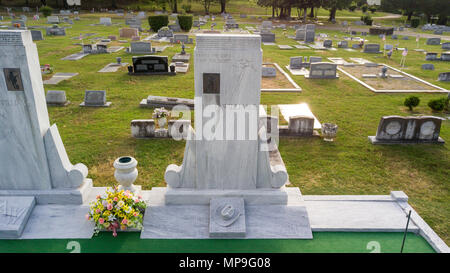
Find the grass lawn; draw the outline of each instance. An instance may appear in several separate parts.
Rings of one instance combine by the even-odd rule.
[[[421,104],[411,114],[402,103],[409,94],[375,94],[341,73],[339,80],[308,80],[301,76],[291,76],[304,90],[300,93],[262,93],[261,104],[288,104],[306,102],[319,121],[337,123],[339,127],[337,142],[328,143],[316,138],[306,139],[281,139],[279,148],[289,174],[292,186],[299,187],[304,195],[328,194],[335,195],[366,194],[388,194],[393,190],[403,190],[410,198],[410,203],[433,229],[449,244],[450,240],[450,202],[449,189],[450,161],[448,143],[444,145],[376,146],[369,143],[367,136],[375,135],[381,117],[387,115],[432,115],[448,117],[449,113],[433,113],[427,105],[428,101],[445,96],[437,94],[419,94]],[[96,33],[95,37],[119,34],[118,26],[89,26],[99,22],[99,17],[108,15],[86,15],[67,30],[67,37],[47,37],[37,43],[41,64],[51,64],[56,72],[79,72],[78,76],[57,85],[45,85],[46,90],[64,90],[72,104],[63,108],[49,107],[50,122],[57,124],[72,163],[82,162],[87,165],[95,186],[106,186],[115,184],[113,162],[118,156],[131,155],[138,160],[139,177],[135,184],[142,185],[144,190],[148,190],[155,186],[165,186],[164,171],[170,163],[182,164],[185,142],[166,139],[138,140],[131,137],[130,120],[151,118],[152,110],[139,108],[139,102],[149,95],[189,98],[194,97],[194,69],[192,57],[189,72],[172,77],[166,76],[132,77],[127,75],[125,68],[116,73],[97,73],[100,69],[120,56],[124,62],[131,63],[131,55],[123,51],[109,55],[90,55],[78,61],[63,61],[59,59],[81,50],[81,46],[73,44],[80,41],[71,39],[83,33]],[[396,51],[391,61],[381,56],[347,51],[280,50],[275,46],[263,46],[264,62],[276,62],[284,69],[291,56],[322,56],[326,62],[326,57],[360,57],[399,68],[401,53]],[[387,42],[410,48],[405,71],[449,90],[450,83],[437,82],[438,73],[450,71],[450,63],[434,62],[436,71],[422,71],[419,66],[425,62],[425,54],[411,50],[417,46],[414,38],[408,41],[387,39]],[[83,108],[78,106],[83,100],[85,90],[107,90],[107,100],[112,102],[111,108]],[[295,41],[285,38],[281,30],[275,30],[277,44],[295,45]],[[441,129],[441,137],[450,142],[450,120],[445,120]],[[344,35],[336,31],[319,30],[330,35],[335,45]],[[170,57],[181,50],[180,45],[167,48],[162,54]],[[440,46],[425,46],[425,39],[420,39],[420,48],[441,52]],[[28,25],[46,25],[43,17],[38,23],[28,19]],[[378,36],[367,36],[371,43],[382,43]],[[187,45],[186,51],[193,56],[194,45]],[[124,23],[123,18],[113,17],[113,23]],[[289,30],[287,34],[294,35],[293,30]],[[218,29],[224,23],[219,21]]]
[[[404,233],[361,233],[317,232],[313,234],[314,240],[300,240],[288,239],[284,240],[272,239],[249,239],[245,240],[235,239],[206,239],[202,240],[186,239],[140,239],[140,233],[132,232],[121,233],[115,238],[109,233],[103,232],[91,239],[70,240],[64,239],[16,240],[0,240],[0,253],[68,253],[74,250],[74,244],[79,243],[81,253],[158,253],[175,253],[179,252],[194,253],[369,253],[378,249],[381,253],[400,253]],[[434,251],[423,238],[412,233],[408,233],[405,242],[404,253],[434,253]]]

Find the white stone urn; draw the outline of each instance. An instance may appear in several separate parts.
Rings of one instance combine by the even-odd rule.
[[[164,128],[165,128],[165,127],[167,123],[167,118],[165,117],[160,118],[158,120],[158,124],[161,129]]]
[[[336,124],[328,123],[323,123],[322,126],[322,133],[324,141],[328,141],[332,142],[336,138],[338,127]]]
[[[138,171],[136,167],[138,163],[137,160],[130,156],[123,156],[125,157],[120,157],[116,159],[113,165],[115,170],[114,176],[116,180],[120,185],[118,190],[128,190],[134,193],[135,189],[133,185],[138,176]]]

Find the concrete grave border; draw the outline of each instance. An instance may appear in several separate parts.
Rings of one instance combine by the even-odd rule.
[[[294,86],[294,88],[280,89],[261,89],[261,92],[301,92],[302,90],[302,88],[290,77],[288,73],[287,73],[276,63],[263,63],[263,65],[271,65],[275,66],[278,71],[283,75],[284,75],[287,80]]]
[[[342,67],[343,66],[338,65],[337,69],[342,72],[346,75],[359,83],[367,88],[373,92],[378,93],[447,93],[450,91],[446,89],[438,86],[437,86],[410,74],[390,66],[386,64],[381,63],[378,65],[383,66],[385,66],[401,74],[405,75],[418,81],[429,86],[436,88],[438,90],[378,90],[367,84],[362,81],[348,72],[344,71]]]

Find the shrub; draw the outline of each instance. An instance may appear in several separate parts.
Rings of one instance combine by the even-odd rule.
[[[420,102],[420,99],[418,97],[414,96],[410,96],[406,98],[404,102],[404,105],[409,108],[410,111],[412,111],[414,106],[415,107],[418,106]]]
[[[364,15],[366,16],[361,16],[361,22],[362,20],[365,24],[370,26],[371,24],[372,26],[373,21],[370,15]]]
[[[182,30],[187,32],[188,31],[192,28],[193,22],[193,17],[190,15],[179,15],[177,16],[180,27]]]
[[[369,9],[372,13],[375,13],[377,9],[376,6],[370,6]]]
[[[43,6],[38,10],[45,16],[43,17],[47,17],[51,15],[52,13],[52,8],[51,8],[48,6]]]
[[[349,7],[349,9],[352,13],[353,12],[356,10],[357,6],[358,5],[354,2],[353,1]]]
[[[411,27],[416,28],[420,25],[420,19],[418,18],[412,18],[411,21]]]
[[[361,10],[365,13],[366,13],[368,9],[368,5],[366,4],[365,4],[361,6]]]
[[[444,97],[445,98],[435,99],[428,102],[428,106],[434,111],[440,112],[440,111],[444,110],[444,109],[448,103],[448,99]]]
[[[183,3],[182,8],[186,13],[190,13],[191,11],[191,4],[184,4]]]
[[[448,16],[444,14],[440,14],[438,18],[437,23],[439,25],[446,25],[448,23],[449,19],[448,19],[449,17]]]
[[[169,20],[167,15],[154,15],[148,17],[148,21],[151,28],[154,32],[157,32],[160,28],[168,25],[169,24]]]

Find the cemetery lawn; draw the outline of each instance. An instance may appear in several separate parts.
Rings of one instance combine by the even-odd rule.
[[[314,232],[314,240],[276,239],[203,239],[199,240],[189,239],[140,239],[140,233],[134,232],[119,233],[115,239],[110,232],[103,232],[91,239],[75,239],[80,245],[80,253],[202,253],[369,253],[375,249],[370,245],[379,243],[381,253],[400,253],[404,233],[369,233],[327,232]],[[0,240],[0,253],[69,253],[74,248],[68,247],[69,241],[73,243],[73,239],[41,239],[37,240]],[[434,253],[432,247],[421,236],[408,232],[405,242],[404,253]]]
[[[387,115],[433,115],[448,118],[450,113],[433,113],[427,105],[430,100],[447,96],[443,94],[416,94],[421,100],[420,105],[411,113],[402,105],[405,98],[412,94],[376,94],[341,73],[339,80],[308,80],[301,76],[291,76],[304,91],[300,93],[262,93],[261,104],[289,104],[305,102],[320,121],[337,123],[339,127],[337,140],[333,143],[327,143],[318,138],[294,139],[281,139],[279,148],[289,174],[291,185],[300,188],[304,195],[387,195],[394,190],[402,190],[410,197],[409,202],[446,243],[450,245],[450,180],[450,158],[449,154],[450,122],[447,118],[443,123],[440,136],[448,142],[444,145],[408,145],[376,146],[369,143],[367,136],[375,135],[381,117]],[[194,45],[187,45],[186,50],[191,56],[189,72],[175,76],[159,76],[137,77],[127,76],[126,67],[115,73],[97,73],[100,69],[120,56],[123,62],[131,63],[131,55],[124,52],[109,54],[90,55],[78,61],[61,61],[63,57],[81,51],[81,46],[73,44],[81,41],[70,39],[84,33],[96,33],[93,37],[104,37],[119,34],[118,26],[89,26],[99,22],[99,17],[112,15],[87,14],[68,29],[66,37],[44,37],[45,40],[36,42],[41,64],[51,64],[56,72],[78,72],[79,75],[57,85],[45,85],[46,90],[65,90],[71,103],[67,108],[49,107],[50,122],[57,124],[70,159],[73,163],[82,162],[87,165],[95,186],[111,186],[115,184],[113,162],[118,156],[131,155],[138,160],[139,177],[135,183],[147,191],[154,187],[165,187],[164,172],[169,163],[182,164],[185,142],[166,139],[138,140],[131,137],[130,122],[134,119],[150,119],[153,110],[139,108],[139,102],[149,95],[189,98],[194,97],[194,76],[193,55]],[[365,54],[358,51],[351,52],[340,49],[336,51],[290,50],[279,50],[277,46],[263,46],[264,62],[277,62],[284,70],[291,56],[321,56],[325,62],[327,57],[344,57],[348,62],[350,57],[361,57],[398,68],[402,52],[394,52],[391,60],[384,58],[382,54]],[[439,72],[450,71],[450,62],[434,62],[435,71],[422,71],[420,65],[427,62],[424,54],[413,50],[416,46],[415,36],[408,40],[392,40],[387,37],[387,43],[409,48],[409,52],[404,71],[449,90],[450,83],[437,82]],[[113,102],[110,108],[83,108],[78,106],[83,100],[85,90],[107,90],[107,100]],[[296,41],[283,37],[283,30],[274,30],[277,44],[296,45]],[[334,47],[345,34],[332,30],[320,29],[316,32],[330,34]],[[421,39],[418,47],[430,51],[442,52],[440,46],[425,46],[425,39]],[[178,44],[158,55],[172,56],[182,49]],[[43,17],[38,23],[28,19],[28,25],[48,26]],[[371,43],[383,43],[378,36],[367,36]],[[253,25],[259,21],[247,18],[242,27]],[[113,23],[125,24],[123,18],[113,17]],[[219,18],[217,29],[222,29],[223,22]],[[286,35],[294,35],[294,31],[290,28]],[[144,21],[143,28],[148,28],[148,23]],[[239,15],[235,15],[236,20],[240,22]],[[210,28],[210,23],[202,28]]]

